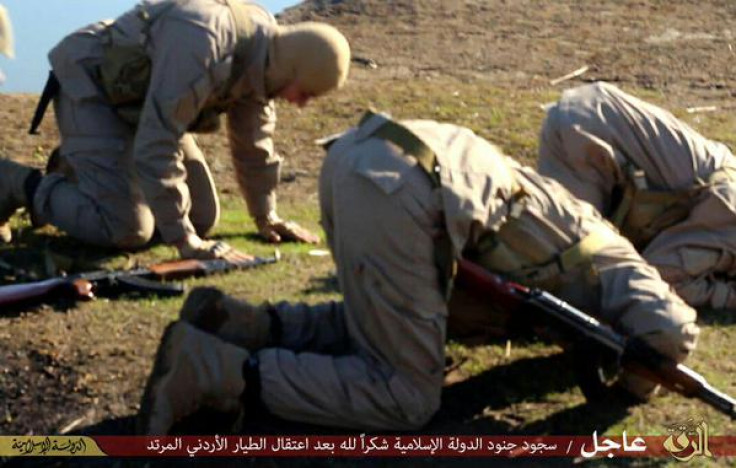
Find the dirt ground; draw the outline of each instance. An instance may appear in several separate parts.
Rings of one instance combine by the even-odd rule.
[[[290,21],[326,18],[349,33],[355,53],[376,60],[383,76],[397,78],[429,78],[441,75],[451,75],[467,80],[486,80],[507,88],[533,88],[548,85],[549,80],[566,74],[583,66],[589,67],[584,80],[603,80],[653,89],[666,94],[671,102],[690,105],[719,102],[731,102],[736,84],[733,65],[736,54],[736,3],[729,0],[637,0],[565,1],[523,0],[464,0],[448,2],[427,0],[369,1],[340,0],[310,2],[287,11],[283,17]]]
[[[736,4],[733,0],[617,0],[585,1],[563,0],[413,0],[313,0],[285,12],[283,21],[326,20],[346,31],[356,55],[373,60],[378,68],[355,65],[350,85],[338,95],[301,112],[281,105],[277,147],[287,161],[280,193],[282,208],[316,226],[316,184],[321,152],[310,141],[352,124],[366,105],[391,104],[393,113],[425,112],[421,117],[454,117],[513,151],[518,158],[531,164],[535,151],[535,138],[542,115],[536,107],[565,87],[600,79],[615,82],[685,116],[687,108],[715,106],[715,111],[687,117],[715,130],[715,136],[736,148],[733,114],[736,106]],[[64,308],[45,306],[0,315],[0,434],[46,434],[65,430],[111,434],[129,432],[157,341],[165,324],[174,318],[180,302],[126,299],[119,303],[94,303]],[[597,427],[613,427],[622,416],[616,409],[591,411],[580,395],[561,397],[575,384],[556,348],[536,345],[521,349],[514,360],[506,359],[500,347],[484,348],[486,371],[450,375],[441,413],[428,431],[451,433],[589,433]],[[330,262],[302,260],[296,247],[292,259],[275,271],[281,284],[265,273],[244,274],[218,284],[260,299],[296,297],[314,301],[337,296],[330,287],[310,296],[316,276],[329,285]],[[42,166],[57,140],[52,114],[46,118],[39,138],[25,135],[37,96],[0,94],[0,155]],[[50,231],[30,233],[26,221],[17,221],[19,242],[0,249],[0,258],[43,271],[49,249],[74,257],[85,250]],[[224,199],[241,212],[223,133],[200,138]],[[729,345],[733,319],[706,314],[713,344]],[[735,389],[733,361],[728,360],[717,369],[722,382]],[[585,66],[589,69],[581,76],[554,86],[550,81]],[[265,419],[253,431],[277,431],[284,427]],[[505,113],[496,127],[485,125],[500,109]],[[241,237],[249,230],[239,227],[222,233]],[[466,98],[449,108],[446,100],[459,95]],[[459,361],[469,352],[462,350],[449,354]],[[656,414],[667,414],[667,404],[660,404]],[[649,414],[640,409],[633,416],[642,420]],[[297,427],[296,432],[313,430]]]

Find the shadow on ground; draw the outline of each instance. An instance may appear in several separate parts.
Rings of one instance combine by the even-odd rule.
[[[504,408],[509,415],[514,404],[544,400],[547,395],[572,389],[575,384],[573,375],[565,370],[566,357],[561,354],[544,357],[522,359],[495,367],[463,381],[444,387],[441,409],[421,434],[506,434],[511,435],[534,434],[577,434],[603,431],[627,415],[627,409],[620,407],[584,404],[563,410],[527,424],[509,417],[505,419],[485,415]],[[259,458],[223,460],[219,459],[133,459],[112,461],[108,459],[78,459],[58,460],[58,464],[49,464],[47,459],[14,459],[6,467],[27,468],[45,466],[91,467],[104,466],[214,466],[218,467],[245,466],[311,467],[315,466],[394,466],[399,463],[414,466],[539,466],[539,460],[527,459],[462,459],[458,458],[368,459],[272,459]],[[259,410],[252,412],[237,434],[321,435],[354,433],[356,432],[285,421]],[[222,415],[201,412],[178,425],[175,432],[183,434],[224,434]],[[134,431],[134,417],[105,420],[75,432],[79,435],[132,435]],[[545,459],[545,466],[570,466],[571,459]]]
[[[703,325],[724,326],[730,326],[736,324],[736,310],[720,309],[698,309],[698,323]]]
[[[309,283],[309,287],[304,290],[304,294],[308,295],[315,294],[336,294],[340,292],[338,280],[336,274],[331,274],[333,275],[310,278]]]

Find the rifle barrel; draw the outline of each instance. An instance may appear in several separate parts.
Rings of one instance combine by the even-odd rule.
[[[706,382],[697,394],[697,398],[705,402],[725,414],[729,416],[732,420],[736,420],[736,400],[728,395],[718,390]]]
[[[42,298],[61,287],[72,284],[72,280],[65,278],[54,278],[45,280],[28,283],[16,284],[0,286],[0,306],[9,306],[26,301]]]
[[[626,348],[626,338],[616,332],[596,319],[583,312],[551,294],[538,289],[531,289],[527,294],[527,299],[545,312],[559,322],[570,327],[577,331],[582,333],[587,337],[619,354],[623,354]]]

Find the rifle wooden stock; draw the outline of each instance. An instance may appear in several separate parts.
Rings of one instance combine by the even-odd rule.
[[[465,259],[461,259],[458,263],[457,282],[471,293],[517,313],[532,313],[531,321],[543,321],[558,329],[566,337],[575,340],[584,340],[595,345],[603,352],[608,352],[616,355],[621,368],[646,378],[684,396],[698,399],[736,420],[736,400],[710,385],[702,375],[662,354],[643,341],[637,338],[627,338],[592,317],[550,294],[541,290],[528,288],[508,281]]]
[[[237,261],[230,261],[222,259],[208,260],[201,260],[191,259],[166,262],[153,265],[147,268],[151,273],[159,279],[168,280],[179,279],[196,276],[204,276],[216,273],[222,273],[234,270],[246,269],[277,262],[280,258],[280,254],[277,250],[273,257],[263,257],[249,256],[246,259]]]
[[[465,259],[459,259],[455,281],[457,285],[465,289],[484,300],[491,298],[498,306],[509,312],[513,312],[522,307],[525,301],[517,292],[526,289],[526,288],[518,284],[505,280],[482,267]]]
[[[171,280],[184,278],[203,274],[206,270],[206,266],[202,261],[190,259],[186,260],[174,261],[161,263],[150,266],[149,269],[158,277],[165,280]]]

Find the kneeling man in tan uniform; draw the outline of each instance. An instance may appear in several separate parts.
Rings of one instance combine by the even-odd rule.
[[[300,106],[345,84],[349,70],[350,48],[343,34],[327,24],[310,22],[281,26],[263,7],[240,0],[165,0],[156,2],[145,2],[114,20],[95,23],[65,37],[49,54],[53,70],[39,108],[40,116],[52,95],[62,144],[57,159],[66,162],[43,176],[38,170],[0,159],[0,226],[20,207],[28,208],[36,225],[50,223],[83,242],[106,247],[137,248],[147,244],[157,229],[164,242],[176,246],[183,258],[217,258],[239,256],[227,245],[203,239],[217,223],[220,211],[214,180],[193,134],[217,130],[221,114],[227,115],[227,132],[236,179],[261,236],[272,243],[285,239],[317,243],[318,237],[293,223],[284,221],[277,215],[276,194],[282,158],[274,150],[273,137],[276,125],[275,98]]]
[[[254,306],[213,289],[196,289],[185,302],[180,319],[167,328],[142,400],[139,431],[151,434],[167,433],[175,422],[204,406],[230,411],[246,410],[257,398],[271,413],[286,419],[340,427],[380,430],[414,430],[426,424],[440,406],[448,315],[463,312],[449,310],[447,273],[436,261],[440,248],[455,259],[464,256],[523,284],[541,286],[594,315],[625,335],[640,337],[665,354],[681,362],[694,349],[698,330],[695,311],[683,302],[660,277],[593,207],[572,197],[562,186],[523,167],[467,128],[417,119],[398,123],[382,115],[368,113],[359,124],[331,144],[321,172],[320,198],[322,222],[336,265],[344,301],[313,306],[287,303]],[[639,397],[648,397],[656,386],[635,376],[623,376],[622,386]]]
[[[607,83],[596,83],[565,91],[558,103],[549,109],[540,137],[539,172],[556,179],[575,195],[589,202],[616,226],[691,306],[736,309],[736,159],[727,146],[704,137],[668,112],[634,97]]]

